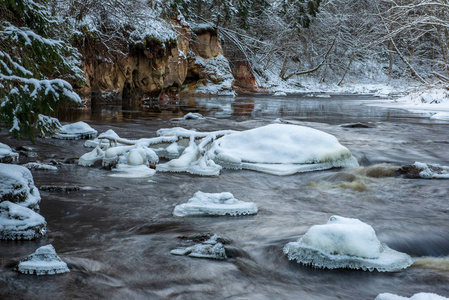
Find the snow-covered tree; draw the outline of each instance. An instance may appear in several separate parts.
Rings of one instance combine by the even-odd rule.
[[[0,121],[4,122],[10,132],[19,138],[24,134],[34,141],[36,128],[41,135],[50,132],[59,127],[59,121],[51,116],[63,101],[81,102],[79,96],[74,92],[70,83],[81,83],[83,79],[81,70],[78,66],[79,56],[77,50],[64,41],[63,29],[50,11],[45,0],[38,1],[28,0],[0,0],[0,68]]]

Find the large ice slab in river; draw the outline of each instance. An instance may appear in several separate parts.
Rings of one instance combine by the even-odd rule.
[[[39,203],[41,199],[39,191],[35,186],[31,172],[25,167],[17,165],[5,164],[0,164],[0,201],[10,201],[37,211],[39,208]]]
[[[382,272],[387,272],[398,271],[406,268],[414,262],[409,255],[392,250],[386,245],[381,243],[378,239],[373,228],[357,219],[347,218],[336,216],[332,216],[326,224],[313,226],[307,231],[305,235],[296,242],[290,242],[284,248],[284,252],[290,260],[296,260],[300,263],[316,267],[332,269],[339,268],[343,268],[360,269],[373,271],[375,269]]]
[[[449,298],[441,296],[437,294],[431,293],[418,293],[410,297],[410,298],[397,295],[389,293],[383,293],[378,295],[375,299],[376,300],[445,300],[449,299]]]
[[[84,139],[88,139],[96,137],[98,132],[86,123],[82,121],[74,123],[65,125],[60,128],[53,136],[53,138],[62,139],[73,140]]]
[[[350,151],[339,143],[336,137],[321,131],[308,127],[284,124],[271,124],[266,126],[224,136],[214,142],[211,148],[215,162],[223,167],[239,169],[244,168],[279,175],[287,175],[301,172],[325,169],[336,167],[353,167],[358,165]]]
[[[203,215],[230,215],[234,216],[239,215],[245,215],[256,214],[258,210],[257,205],[252,202],[246,202],[237,200],[230,192],[216,193],[204,193],[198,190],[194,195],[187,203],[181,204],[176,206],[173,213],[176,216]]]
[[[224,247],[222,238],[215,233],[211,238],[207,240],[193,246],[188,247],[181,249],[173,249],[170,253],[174,255],[185,255],[190,257],[223,260],[228,258],[225,247]]]
[[[46,231],[46,221],[42,216],[30,209],[13,203],[8,201],[0,202],[0,239],[15,240],[31,240],[43,236]]]
[[[66,263],[57,255],[55,249],[50,243],[49,245],[43,246],[37,249],[34,253],[30,255],[24,260],[20,262],[17,268],[19,272],[26,274],[47,275],[52,275],[56,274],[69,272],[69,269]]]

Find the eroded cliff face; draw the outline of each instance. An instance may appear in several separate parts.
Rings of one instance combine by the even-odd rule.
[[[156,41],[146,44],[145,48],[132,49],[131,53],[127,57],[115,59],[85,56],[84,67],[88,86],[79,92],[85,96],[97,95],[106,100],[125,100],[131,103],[136,104],[145,99],[153,99],[169,97],[174,98],[179,97],[179,93],[188,94],[211,95],[234,95],[234,78],[228,60],[224,57],[220,41],[215,30],[210,28],[202,28],[198,30],[193,30],[179,24],[174,24],[178,33],[177,40],[172,43],[166,44]]]

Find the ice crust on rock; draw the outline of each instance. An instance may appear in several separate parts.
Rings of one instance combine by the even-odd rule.
[[[221,238],[215,233],[211,238],[201,243],[188,247],[181,249],[173,249],[170,253],[174,255],[183,255],[191,257],[200,258],[214,259],[219,260],[224,260],[228,258],[226,254],[226,250],[222,242],[220,242]]]
[[[0,142],[0,163],[10,163],[18,161],[19,155],[19,154],[14,152],[9,146]]]
[[[199,113],[194,113],[190,112],[185,115],[184,115],[183,119],[188,120],[190,120],[195,119],[193,120],[200,119],[204,119],[204,117]]]
[[[46,231],[46,221],[42,216],[30,209],[13,203],[9,201],[0,202],[0,239],[13,240],[31,240],[45,235]]]
[[[232,215],[230,216],[257,214],[258,210],[257,205],[252,202],[246,202],[237,200],[230,192],[216,193],[204,193],[198,190],[187,203],[177,205],[174,210],[173,215],[181,217],[195,215]]]
[[[34,210],[39,211],[39,203],[41,199],[39,191],[35,186],[31,172],[26,167],[17,165],[5,164],[0,163],[0,201],[9,201]]]
[[[50,243],[49,245],[43,246],[37,249],[34,253],[30,255],[24,260],[20,262],[17,268],[18,271],[25,274],[47,275],[51,275],[63,273],[70,272],[70,271],[66,263],[57,255],[55,249]]]
[[[298,241],[287,243],[284,248],[284,253],[288,256],[289,260],[296,260],[300,263],[307,265],[311,265],[315,267],[332,269],[339,268],[346,268],[367,270],[372,271],[376,269],[381,272],[390,272],[399,271],[408,267],[414,262],[409,255],[395,251],[379,241],[373,228],[357,219],[347,218],[336,216],[332,216],[326,224],[312,226]]]
[[[112,167],[113,174],[112,174],[107,175],[111,177],[132,178],[143,178],[150,177],[154,175],[156,171],[152,169],[145,165],[139,165],[117,164],[113,169]]]
[[[449,167],[445,166],[442,166],[438,164],[429,164],[418,162],[416,162],[412,165],[415,167],[419,170],[419,177],[423,178],[432,179],[430,178],[441,179],[449,179]]]
[[[56,171],[59,169],[55,166],[38,162],[31,162],[23,165],[25,167],[31,170],[37,170],[52,171]]]
[[[272,124],[261,127],[225,136],[215,141],[211,148],[214,153],[214,161],[224,167],[239,169],[244,168],[279,175],[288,175],[301,172],[325,169],[336,167],[354,167],[359,165],[348,149],[340,144],[336,137],[321,131],[307,127],[285,124]]]
[[[114,132],[100,134],[98,138],[84,145],[96,148],[81,156],[79,160],[80,165],[90,166],[100,160],[104,167],[111,168],[118,164],[136,165],[151,163],[157,163],[160,156],[170,161],[156,165],[156,171],[173,172],[186,172],[199,175],[210,176],[218,176],[222,168],[237,169],[247,169],[277,175],[290,175],[296,173],[327,169],[337,167],[357,167],[358,163],[349,150],[338,142],[337,138],[321,131],[306,127],[286,124],[273,124],[240,132],[225,130],[210,132],[198,132],[178,127],[157,130],[158,137],[135,140],[130,140],[118,137]]]
[[[409,298],[407,297],[400,296],[395,294],[387,293],[381,293],[374,299],[377,300],[445,300],[449,299],[449,298],[441,296],[437,294],[433,293],[419,293],[415,294]]]
[[[82,121],[81,121],[74,123],[65,125],[61,127],[59,131],[56,132],[53,136],[53,138],[62,139],[72,140],[85,139],[90,139],[96,137],[98,132],[86,123]]]

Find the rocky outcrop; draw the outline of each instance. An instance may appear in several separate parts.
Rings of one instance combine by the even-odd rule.
[[[156,39],[148,39],[143,47],[134,47],[126,57],[104,57],[96,55],[84,55],[84,68],[88,86],[79,92],[85,96],[97,97],[108,100],[125,100],[137,105],[144,99],[174,98],[179,97],[180,92],[185,94],[222,95],[234,95],[234,80],[228,60],[224,57],[217,31],[213,28],[205,26],[192,29],[177,22],[172,24],[178,33],[175,41],[163,42]]]

